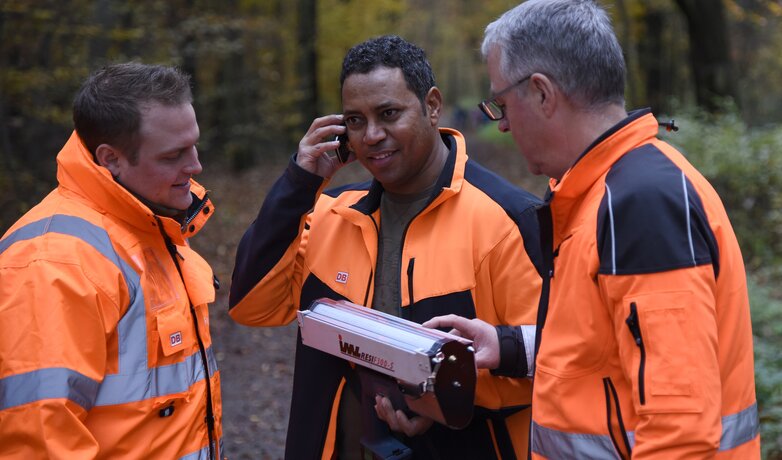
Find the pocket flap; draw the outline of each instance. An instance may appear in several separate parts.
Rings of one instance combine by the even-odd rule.
[[[183,350],[188,349],[193,342],[194,338],[191,333],[192,329],[189,322],[189,318],[181,312],[171,309],[172,310],[160,311],[156,316],[157,324],[160,341],[164,355],[169,356]]]

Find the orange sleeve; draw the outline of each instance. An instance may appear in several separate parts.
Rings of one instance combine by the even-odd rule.
[[[83,424],[92,405],[106,369],[108,342],[119,316],[117,305],[106,293],[110,288],[110,274],[96,261],[86,271],[69,256],[57,261],[36,259],[28,263],[17,263],[10,254],[5,254],[0,272],[0,384],[0,424],[2,457],[25,459],[44,458],[51,459],[94,458],[98,453],[98,443]]]
[[[636,426],[633,459],[658,458],[710,458],[715,455],[720,442],[721,383],[718,356],[714,271],[711,265],[700,266],[640,275],[598,275],[599,286],[613,320],[623,373],[632,384],[634,409],[641,419]]]

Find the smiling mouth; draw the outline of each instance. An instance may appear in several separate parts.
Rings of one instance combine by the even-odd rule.
[[[394,151],[386,151],[371,155],[368,157],[372,160],[382,160],[391,156],[395,154],[397,150],[392,150]]]

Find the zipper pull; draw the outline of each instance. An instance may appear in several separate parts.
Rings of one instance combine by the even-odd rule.
[[[630,314],[625,321],[628,326],[633,337],[637,346],[642,346],[642,339],[639,322],[638,323],[637,309],[636,305],[633,301],[630,306]]]
[[[646,352],[641,333],[636,302],[632,302],[630,305],[630,313],[625,321],[629,328],[629,329],[640,352],[640,359],[638,371],[638,381],[639,401],[641,405],[645,405],[645,372]]]

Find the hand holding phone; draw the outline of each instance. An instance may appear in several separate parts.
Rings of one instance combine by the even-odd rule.
[[[339,147],[335,150],[335,154],[337,158],[342,164],[346,163],[348,159],[351,152],[348,145],[348,137],[347,132],[337,135],[336,140],[340,141]]]

